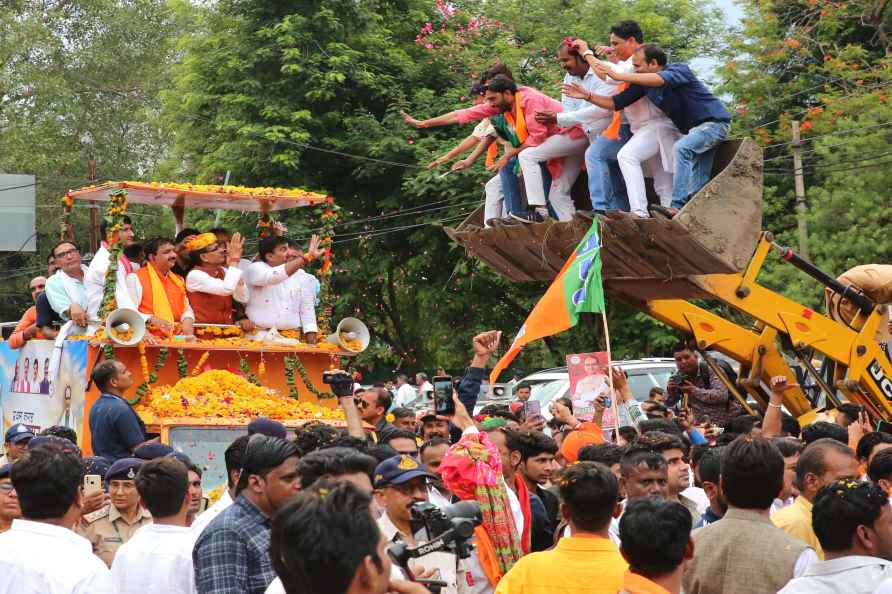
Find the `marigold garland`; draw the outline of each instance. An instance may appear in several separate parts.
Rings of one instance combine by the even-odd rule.
[[[287,420],[301,419],[330,420],[343,419],[343,411],[309,402],[300,402],[282,395],[275,390],[251,384],[243,377],[226,370],[209,370],[197,376],[182,379],[173,386],[153,387],[137,408],[137,412],[149,412],[158,417],[180,417],[231,418],[265,416],[276,419]]]
[[[135,404],[141,400],[149,390],[150,386],[158,381],[158,373],[165,364],[170,350],[166,346],[159,349],[158,354],[153,371],[149,371],[144,342],[141,341],[138,345],[138,349],[140,354],[140,364],[144,380],[136,390],[136,398],[129,403]]]
[[[178,349],[177,360],[177,365],[178,375],[181,380],[186,377],[188,372],[187,361],[185,353],[183,349]]]
[[[266,367],[261,354],[261,359],[258,365],[257,372],[258,379],[260,380],[261,385],[265,384],[266,372]]]
[[[201,369],[207,361],[210,355],[210,351],[205,351],[201,356],[192,371],[192,375],[197,376],[201,373]]]
[[[317,389],[310,379],[308,374],[299,357],[294,357],[292,363],[292,383],[293,381],[293,369],[296,368],[305,386],[319,399],[324,399],[335,398],[334,394],[330,392],[323,392]],[[287,364],[286,366],[286,376],[287,374]]]
[[[318,272],[320,284],[320,305],[317,323],[320,333],[328,334],[330,330],[330,319],[334,301],[330,289],[332,258],[332,244],[336,226],[339,218],[340,207],[334,203],[334,197],[328,196],[324,203],[315,207],[314,211],[320,222],[320,233],[321,239],[320,246],[323,250],[322,265]]]
[[[289,389],[289,396],[295,400],[299,400],[299,393],[294,378],[295,358],[290,356],[285,356],[283,360],[284,366],[284,371],[286,378],[286,382]]]
[[[73,222],[72,219],[72,214],[74,203],[74,198],[70,193],[66,193],[61,200],[63,204],[63,218],[60,227],[60,235],[59,239],[62,240],[71,237],[71,231]]]
[[[104,320],[106,316],[114,310],[115,304],[115,291],[117,280],[118,261],[123,251],[123,243],[117,235],[124,227],[124,220],[127,210],[127,190],[119,189],[109,193],[109,200],[105,215],[105,220],[107,224],[107,230],[105,239],[108,244],[109,260],[104,282],[102,303],[98,313],[99,320]]]
[[[247,380],[252,384],[259,386],[261,386],[261,383],[255,375],[251,372],[250,368],[249,363],[246,357],[240,356],[239,365],[240,371]]]

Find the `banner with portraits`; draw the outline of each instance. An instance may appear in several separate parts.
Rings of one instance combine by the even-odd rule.
[[[85,411],[86,370],[90,344],[86,341],[65,341],[62,350],[61,362],[55,378],[48,375],[54,346],[54,340],[30,340],[20,349],[13,349],[5,342],[0,342],[0,422],[3,432],[13,424],[22,423],[30,427],[36,432],[53,425],[63,425],[74,429],[80,433]]]

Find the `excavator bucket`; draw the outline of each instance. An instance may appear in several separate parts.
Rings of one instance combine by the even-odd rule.
[[[740,272],[746,268],[758,242],[762,220],[762,151],[752,140],[724,141],[716,151],[712,178],[672,220],[659,215],[645,220],[619,210],[597,217],[579,211],[572,221],[530,224],[497,222],[489,229],[483,229],[482,206],[456,228],[446,228],[447,234],[466,249],[468,255],[480,258],[499,273],[514,281],[551,281],[594,221],[599,220],[602,246],[602,274],[606,290],[616,298],[634,303],[655,299],[707,297],[694,281],[697,275]]]

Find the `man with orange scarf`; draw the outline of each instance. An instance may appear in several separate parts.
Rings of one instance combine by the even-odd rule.
[[[505,153],[495,166],[500,170],[507,166],[510,160],[526,149],[541,145],[551,136],[560,134],[587,142],[580,128],[564,129],[538,121],[534,116],[539,112],[557,113],[563,111],[563,104],[531,87],[519,87],[505,75],[497,75],[486,83],[485,104],[458,110],[426,120],[418,120],[404,114],[405,122],[416,129],[468,123],[504,113],[518,139],[518,145],[506,149]],[[556,162],[552,172],[552,189],[566,187],[566,192],[556,192],[551,198],[552,205],[561,220],[571,219],[575,209],[569,195],[569,189],[579,172],[580,158],[559,167]],[[528,222],[541,222],[547,214],[546,203],[539,162],[520,160],[525,179],[529,176],[536,182],[526,181],[528,203],[532,210],[525,216],[512,214],[513,217]],[[531,183],[539,183],[538,187],[531,192]]]
[[[476,501],[480,505],[482,516],[482,524],[476,527],[474,533],[475,554],[469,559],[468,580],[475,592],[490,592],[524,554],[521,535],[518,531],[512,512],[506,484],[502,474],[502,463],[499,451],[490,441],[487,434],[479,431],[459,398],[454,396],[456,412],[452,423],[462,431],[462,437],[447,453],[439,469],[439,473],[449,490],[460,499]]]
[[[170,238],[157,237],[146,242],[144,247],[148,264],[126,278],[130,294],[153,333],[168,337],[174,333],[175,325],[181,322],[183,335],[194,336],[193,328],[194,316],[187,297],[184,279],[171,271],[177,261],[174,242]]]

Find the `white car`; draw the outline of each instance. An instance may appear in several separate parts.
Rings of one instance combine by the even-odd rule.
[[[673,358],[644,358],[625,361],[614,361],[613,365],[619,366],[626,372],[630,389],[634,398],[631,406],[640,412],[640,404],[648,399],[649,390],[653,387],[665,388],[671,375],[678,371]],[[521,383],[531,385],[531,398],[540,403],[542,416],[548,421],[552,416],[548,405],[555,399],[569,396],[570,382],[567,367],[560,367],[537,372],[524,378]],[[646,418],[642,412],[641,417]]]

